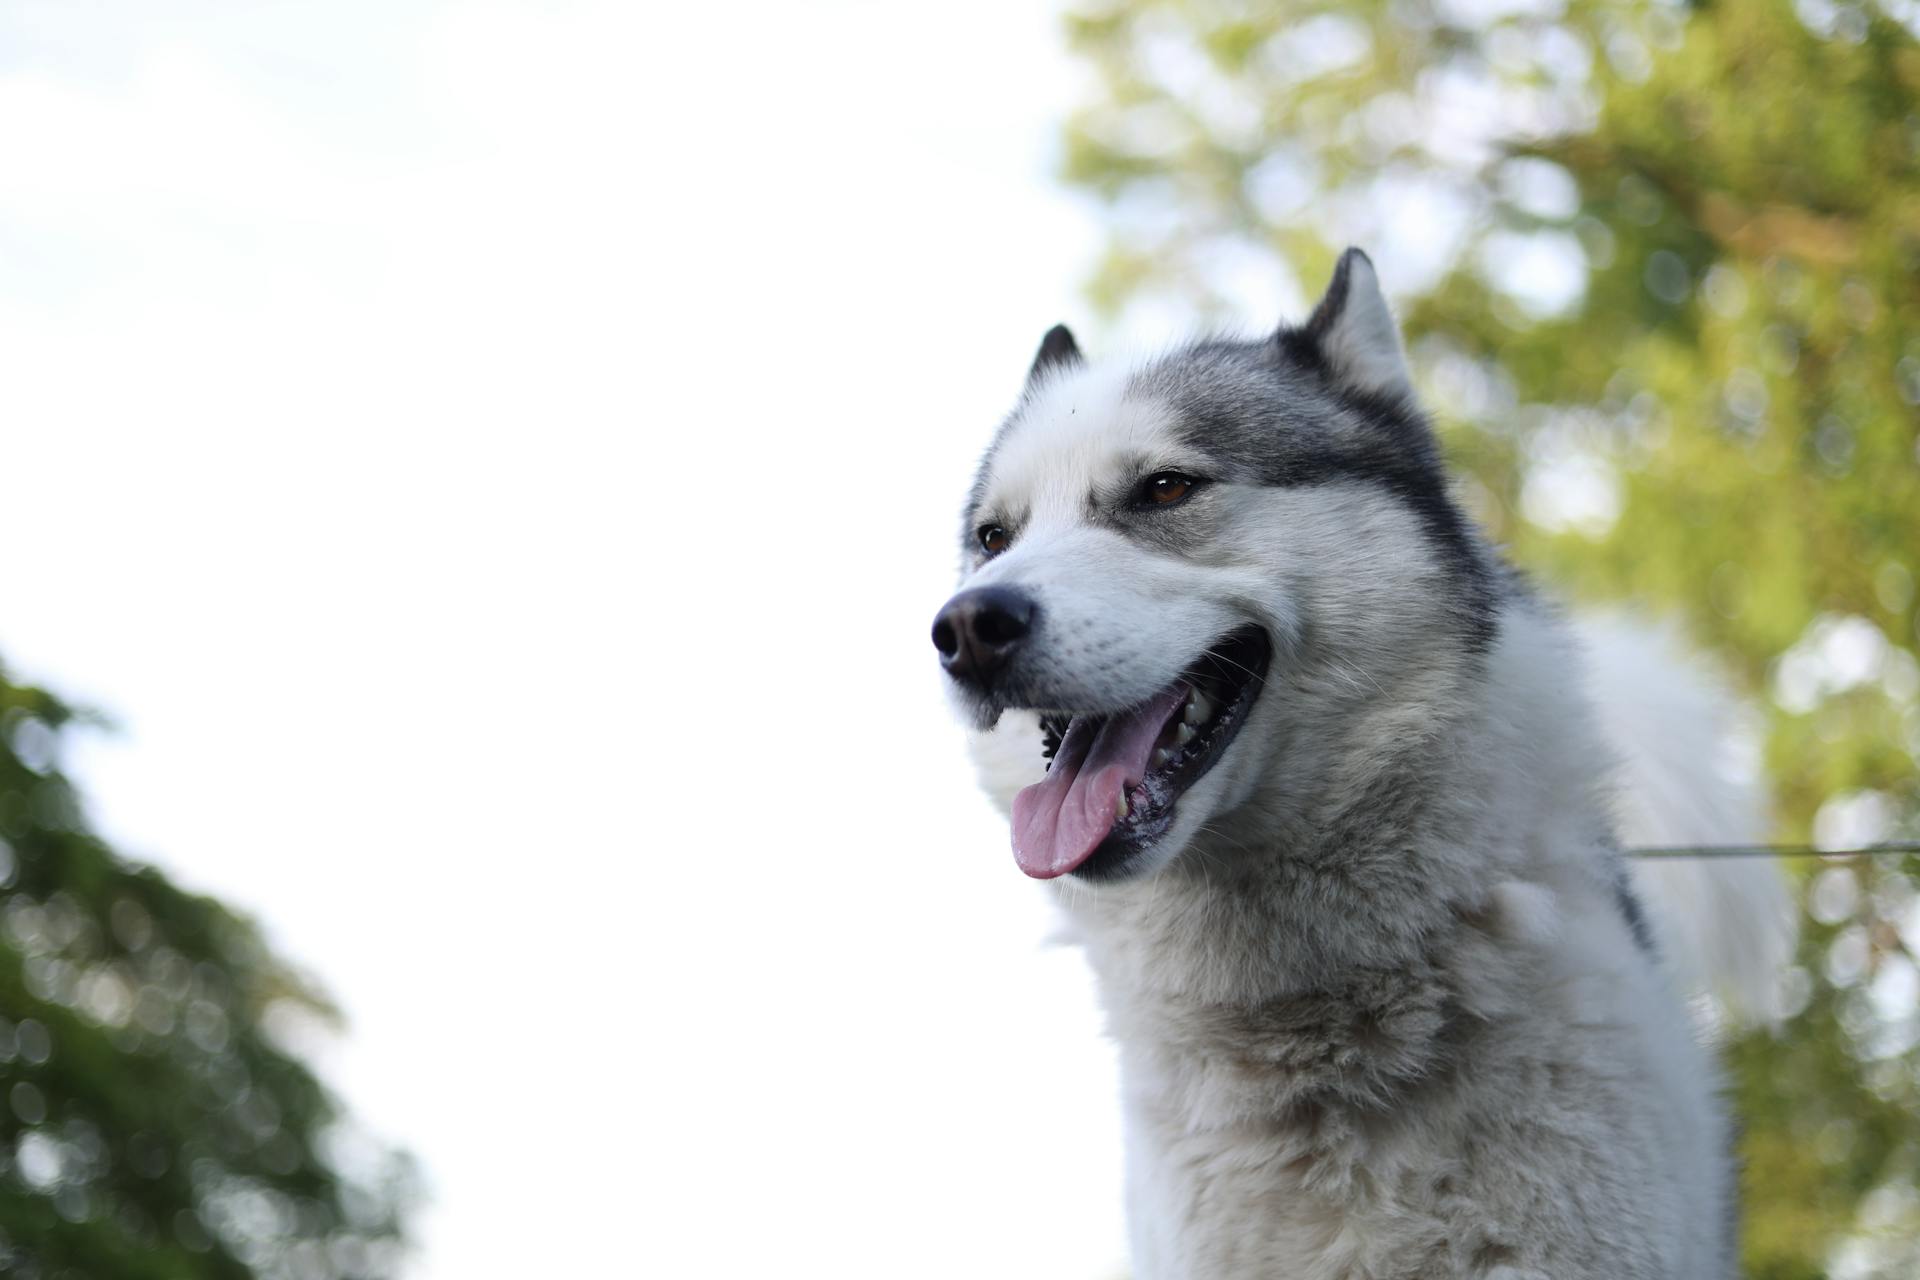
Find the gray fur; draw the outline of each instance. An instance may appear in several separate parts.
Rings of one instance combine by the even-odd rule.
[[[1004,555],[965,550],[965,584],[1009,583],[1035,595],[1048,622],[1007,687],[959,695],[991,753],[997,794],[1040,776],[1039,748],[1027,710],[1110,711],[1138,703],[1231,629],[1257,622],[1274,641],[1274,659],[1248,723],[1212,772],[1179,799],[1176,821],[1142,874],[1115,884],[1053,883],[1096,972],[1122,1060],[1135,1266],[1141,1280],[1500,1277],[1722,1280],[1735,1272],[1722,1224],[1733,1200],[1726,1125],[1713,1080],[1625,883],[1609,825],[1603,750],[1578,689],[1578,658],[1555,614],[1518,589],[1448,499],[1432,436],[1410,398],[1370,267],[1350,259],[1312,322],[1261,342],[1206,341],[1135,369],[1047,371],[1009,420],[975,483],[966,524],[991,518],[1014,536]],[[1211,482],[1174,510],[1127,511],[1122,495],[1144,470],[1189,467]]]

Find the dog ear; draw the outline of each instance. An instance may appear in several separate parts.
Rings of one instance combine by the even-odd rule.
[[[1053,326],[1045,335],[1028,372],[1027,385],[1030,389],[1046,374],[1055,370],[1067,370],[1083,366],[1086,362],[1073,336],[1065,324]]]
[[[1396,323],[1384,297],[1370,259],[1359,248],[1349,248],[1341,255],[1326,293],[1304,326],[1281,330],[1282,345],[1307,344],[1339,382],[1355,390],[1412,402],[1415,395]]]

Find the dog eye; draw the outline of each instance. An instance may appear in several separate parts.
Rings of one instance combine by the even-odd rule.
[[[978,540],[983,550],[989,555],[995,555],[1005,550],[1011,540],[1004,527],[997,525],[982,526],[978,533]]]
[[[1142,482],[1139,493],[1139,500],[1143,505],[1164,506],[1175,504],[1187,497],[1197,484],[1193,479],[1180,473],[1168,471],[1154,474]]]

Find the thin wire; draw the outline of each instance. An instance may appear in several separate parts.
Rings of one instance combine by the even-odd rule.
[[[1652,859],[1762,857],[1794,858],[1807,857],[1836,858],[1920,854],[1920,842],[1891,842],[1851,849],[1827,850],[1808,845],[1714,845],[1638,847],[1625,850],[1630,857]]]

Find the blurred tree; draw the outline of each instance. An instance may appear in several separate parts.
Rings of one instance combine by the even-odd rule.
[[[316,990],[268,952],[255,930],[213,900],[183,892],[155,871],[125,862],[88,830],[75,795],[57,768],[58,747],[75,716],[52,695],[11,683],[0,671],[0,1274],[28,1280],[219,1280],[252,1276],[315,1280],[392,1275],[401,1257],[401,1218],[414,1182],[408,1161],[355,1133],[305,1066],[281,1043],[289,1026],[336,1017]]]
[[[1070,42],[1095,72],[1091,98],[1066,131],[1065,178],[1104,202],[1112,236],[1090,292],[1110,317],[1212,321],[1246,306],[1250,280],[1322,281],[1345,243],[1372,247],[1389,288],[1398,287],[1416,369],[1463,479],[1462,498],[1519,562],[1587,601],[1631,601],[1677,617],[1758,695],[1765,713],[1755,735],[1775,787],[1781,838],[1839,846],[1914,835],[1920,824],[1920,663],[1916,663],[1915,573],[1920,540],[1920,53],[1913,0],[1729,0],[1691,5],[1656,0],[1110,0],[1069,15]],[[1747,1135],[1745,1264],[1756,1279],[1920,1275],[1920,1069],[1918,860],[1882,858],[1808,868],[1806,938],[1779,1034],[1749,1033],[1728,1047]]]

